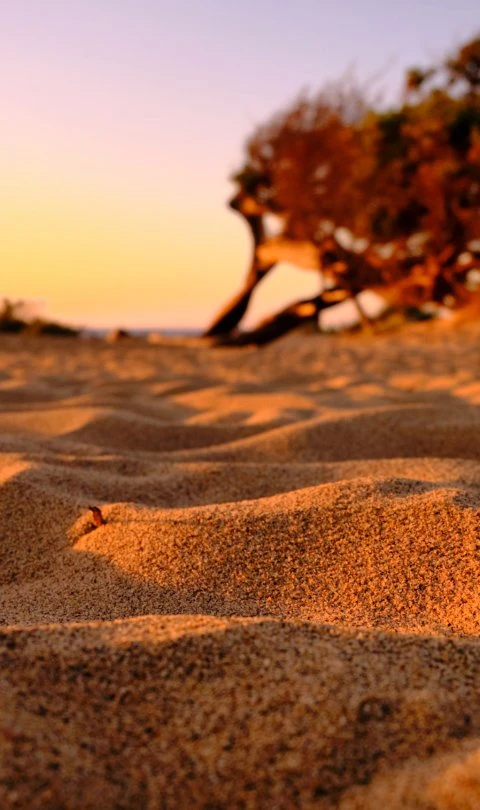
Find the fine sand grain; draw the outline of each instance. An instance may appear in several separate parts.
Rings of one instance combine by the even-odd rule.
[[[293,335],[263,350],[213,350],[195,340],[160,340],[154,346],[131,339],[115,346],[99,341],[0,339],[0,808],[24,810],[315,808],[347,810],[480,810],[480,327],[466,324],[455,330],[425,324],[374,338]],[[99,505],[106,523],[94,529],[88,505]]]

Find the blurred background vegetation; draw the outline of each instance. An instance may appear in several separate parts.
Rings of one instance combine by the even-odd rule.
[[[406,73],[403,94],[397,105],[386,110],[371,102],[368,93],[348,77],[327,86],[314,96],[304,95],[256,129],[248,141],[244,163],[232,179],[238,189],[230,205],[246,218],[254,239],[254,257],[243,289],[223,310],[206,333],[215,336],[231,334],[246,311],[254,287],[272,269],[286,243],[308,243],[314,247],[323,283],[352,297],[371,289],[405,307],[437,306],[453,309],[465,307],[479,294],[480,248],[480,37],[476,36],[439,64],[412,68]],[[267,236],[266,217],[275,217],[280,225],[274,237]],[[321,295],[311,300],[316,310],[309,317],[316,316],[327,300]],[[263,261],[267,241],[270,245],[269,262]]]
[[[0,333],[21,334],[30,336],[43,335],[72,337],[79,335],[81,331],[63,324],[45,319],[36,316],[32,310],[32,305],[22,301],[12,301],[4,298],[0,308]]]

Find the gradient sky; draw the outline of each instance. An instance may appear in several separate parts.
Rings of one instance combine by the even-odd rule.
[[[37,301],[44,314],[91,326],[203,326],[242,280],[249,253],[249,239],[241,219],[224,206],[230,193],[229,174],[241,163],[243,143],[256,125],[293,99],[303,87],[314,89],[353,66],[360,81],[381,74],[377,85],[387,99],[395,98],[405,66],[434,61],[480,30],[479,0],[335,0],[139,0],[0,0],[0,81],[2,90],[0,138],[0,294]],[[283,267],[259,291],[251,319],[316,289],[315,274]]]

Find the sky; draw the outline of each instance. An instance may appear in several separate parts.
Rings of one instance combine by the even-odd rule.
[[[480,30],[479,0],[335,0],[84,0],[0,0],[0,296],[33,301],[39,313],[78,325],[159,328],[204,328],[227,298],[241,285],[250,252],[249,236],[241,218],[225,206],[232,190],[228,177],[241,165],[244,143],[255,127],[294,99],[302,89],[316,89],[352,69],[360,81],[374,79],[386,102],[397,98],[404,67],[434,62]],[[249,317],[250,322],[301,296],[314,294],[318,283],[314,273],[285,266],[277,269],[260,286]]]

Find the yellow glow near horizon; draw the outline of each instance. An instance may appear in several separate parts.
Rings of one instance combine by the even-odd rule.
[[[240,285],[249,259],[250,239],[243,222],[220,201],[206,197],[204,203],[199,197],[199,190],[192,189],[187,199],[184,188],[158,199],[140,178],[117,177],[103,178],[100,186],[95,176],[82,170],[83,166],[63,167],[57,163],[54,170],[11,163],[0,193],[0,217],[3,227],[0,255],[2,270],[2,294],[15,299],[33,300],[45,315],[79,325],[158,327],[206,326],[212,316]],[[296,296],[313,294],[317,282],[313,274],[283,268],[262,283],[254,300],[249,323],[291,300],[293,288]]]
[[[10,172],[0,197],[0,216],[3,231],[0,252],[2,271],[2,294],[17,298],[45,300],[47,314],[80,323],[108,325],[122,321],[131,325],[181,326],[202,324],[202,312],[211,312],[232,289],[231,275],[224,272],[236,255],[241,267],[248,245],[246,235],[230,215],[220,207],[216,216],[192,200],[191,206],[178,199],[150,200],[143,190],[132,186],[129,194],[116,195],[113,182],[109,194],[70,174],[68,189],[64,179],[54,176],[33,178],[32,173]],[[202,272],[201,261],[209,257],[208,272]],[[227,222],[219,227],[214,221],[224,217]]]

